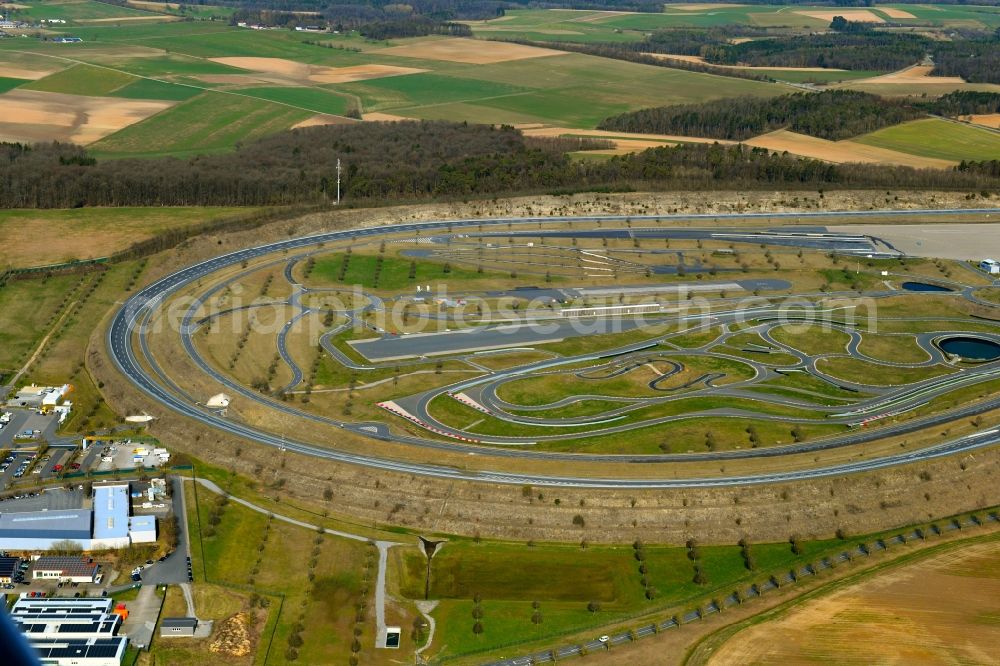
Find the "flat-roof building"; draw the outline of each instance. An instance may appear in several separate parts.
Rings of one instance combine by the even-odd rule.
[[[121,548],[129,545],[129,520],[130,506],[129,487],[126,483],[121,485],[99,486],[94,486],[93,517],[93,548]]]
[[[0,557],[0,583],[7,584],[12,583],[16,572],[18,571],[21,559],[17,557]]]
[[[94,583],[100,566],[88,558],[80,556],[44,556],[35,560],[31,567],[33,580],[55,580],[61,582]]]
[[[107,638],[115,636],[122,620],[121,615],[113,614],[83,615],[64,617],[54,617],[43,614],[28,614],[12,615],[11,618],[19,630],[31,640],[35,638],[61,638],[66,639],[75,638],[102,637]]]
[[[169,618],[164,618],[161,622],[160,633],[161,637],[187,637],[194,636],[198,623],[197,618],[189,617],[173,617]]]
[[[82,639],[56,639],[52,638],[29,640],[31,647],[37,652],[42,664],[46,666],[119,666],[125,653],[128,639],[122,635],[108,638],[93,637]]]
[[[94,615],[111,613],[113,600],[109,597],[93,598],[68,598],[64,597],[34,598],[21,596],[14,604],[10,611],[12,615],[29,614],[43,614],[55,616],[62,616],[83,614]]]
[[[0,550],[13,551],[43,551],[58,548],[71,551],[75,548],[84,551],[127,547],[132,543],[148,543],[156,541],[156,525],[154,516],[130,517],[131,507],[130,488],[127,483],[94,487],[93,509],[47,510],[18,513],[0,513]]]
[[[129,520],[129,538],[132,543],[150,543],[155,542],[157,537],[156,528],[156,521],[155,516],[132,516]]]
[[[78,509],[76,510],[57,510],[9,513],[0,514],[0,548],[8,551],[27,550],[45,550],[53,548],[56,543],[68,541],[77,542],[81,548],[86,548],[91,540],[91,511]]]

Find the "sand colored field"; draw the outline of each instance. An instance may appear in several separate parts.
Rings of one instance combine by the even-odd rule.
[[[204,82],[212,84],[253,85],[258,85],[262,82],[287,83],[287,80],[279,78],[255,77],[250,75],[234,74],[205,74],[195,77]]]
[[[175,102],[120,99],[105,97],[91,97],[15,89],[0,96],[0,141],[36,142],[65,141],[86,145],[172,106]]]
[[[348,119],[341,116],[337,116],[325,114],[317,114],[298,123],[293,125],[291,129],[319,126],[345,124],[349,124],[354,121]]]
[[[106,18],[80,19],[76,19],[75,22],[80,23],[112,23],[125,22],[148,21],[176,21],[179,17],[151,14],[147,16],[108,17]]]
[[[961,120],[967,121],[976,124],[994,128],[1000,128],[1000,114],[978,114],[978,115],[961,116]]]
[[[898,9],[878,6],[877,11],[891,18],[898,19],[911,19],[916,18],[914,15],[907,11]]]
[[[163,11],[167,9],[174,10],[178,10],[180,5],[177,3],[165,2],[156,2],[148,0],[127,0],[128,5],[136,8],[157,11]]]
[[[650,144],[645,147],[654,147],[666,144],[687,143],[717,143],[729,145],[735,144],[737,142],[711,138],[638,133],[630,133],[598,130],[578,129],[558,127],[521,125],[519,128],[525,136],[550,137],[589,137],[607,139],[617,142],[633,142]]]
[[[821,663],[893,664],[998,664],[997,643],[1000,639],[1000,547],[996,541],[958,548],[869,578],[864,581],[802,603],[784,615],[740,631],[722,645],[708,662],[714,666],[772,663],[777,664]]]
[[[779,130],[744,141],[746,145],[765,148],[772,151],[782,152],[786,151],[793,154],[835,163],[864,163],[898,165],[922,168],[949,168],[958,163],[952,161],[918,156],[847,141],[830,141],[784,130]]]
[[[666,4],[664,9],[677,9],[687,11],[695,11],[716,9],[741,7],[746,6],[741,4],[727,3],[686,3],[684,4]]]
[[[38,80],[56,72],[57,70],[43,70],[32,68],[27,68],[0,62],[0,76],[19,79],[34,80]]]
[[[305,81],[324,84],[329,83],[344,83],[393,76],[418,73],[426,71],[422,69],[385,65],[369,64],[338,68],[310,65],[280,58],[250,57],[217,57],[210,60],[230,66],[277,76],[300,82]]]
[[[26,5],[15,3],[0,3],[0,9],[29,9],[30,7]]]
[[[865,84],[965,84],[964,80],[959,77],[934,77],[930,76],[934,66],[924,65],[915,65],[895,72],[871,78],[864,80]]]
[[[844,71],[846,70],[831,68],[809,67],[752,66],[748,65],[727,65],[711,63],[705,61],[704,57],[700,56],[677,54],[671,54],[649,53],[649,55],[655,58],[667,60],[674,60],[702,64],[714,67],[752,70],[759,69],[775,71],[821,72],[827,72]]]
[[[425,72],[424,69],[377,64],[367,64],[338,68],[324,68],[330,71],[313,75],[309,79],[320,83],[343,83]]]
[[[379,50],[375,52],[381,55],[387,55],[473,64],[487,64],[542,57],[564,55],[565,52],[537,47],[462,38],[447,38],[423,41]]]
[[[878,23],[885,23],[884,19],[868,10],[796,10],[794,13],[826,21],[832,21],[834,17],[840,16],[849,21],[855,22]]]
[[[363,120],[374,122],[394,122],[409,121],[414,119],[396,115],[377,112],[370,113],[363,114]]]

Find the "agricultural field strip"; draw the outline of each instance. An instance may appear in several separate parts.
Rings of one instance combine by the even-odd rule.
[[[381,467],[400,469],[450,478],[500,479],[504,482],[523,482],[515,480],[526,478],[519,475],[498,475],[487,472],[469,474],[422,465],[413,465],[340,453],[274,437],[265,433],[215,419],[172,395],[163,392],[149,380],[131,351],[128,336],[122,337],[127,315],[134,322],[137,315],[142,317],[145,306],[135,310],[134,305],[120,311],[108,335],[109,346],[116,362],[125,371],[124,363],[130,365],[128,376],[142,388],[173,408],[221,428],[276,446],[285,446],[308,454]],[[172,289],[189,282],[189,276],[205,274],[221,266],[266,253],[273,249],[302,247],[324,239],[335,239],[341,236],[356,237],[380,232],[382,230],[363,230],[352,232],[341,232],[287,241],[268,246],[238,252],[198,264],[152,285],[133,298],[149,298],[151,294],[162,294],[164,289]],[[947,455],[953,451],[984,445],[991,440],[988,432],[981,435],[964,438],[914,454],[892,457],[871,463],[864,463],[846,466],[847,469],[874,468],[896,464],[905,460]],[[737,480],[687,481],[682,483],[709,484],[755,483],[780,478],[794,478],[802,473],[767,476],[763,478],[747,477]],[[424,223],[399,227],[400,231],[422,228],[440,228],[448,223]],[[821,476],[843,472],[841,468],[807,471],[805,475]],[[432,446],[439,445],[420,438],[394,438],[398,441],[410,441]],[[614,487],[621,485],[633,485],[637,482],[617,480],[600,481]],[[571,485],[592,484],[596,482],[577,478],[563,481]],[[542,483],[560,483],[558,479],[551,477],[539,477]],[[495,224],[508,220],[490,220],[483,222]],[[653,486],[662,485],[665,481],[658,481]],[[592,218],[571,218],[580,221]]]
[[[201,91],[203,93],[208,92],[228,95],[258,100],[298,110],[316,114],[321,113],[342,118],[346,120],[354,121],[343,116],[303,107],[283,101],[274,100],[243,93],[238,90],[219,89],[182,82],[169,81],[152,76],[132,73],[124,70],[106,65],[60,56],[35,52],[14,50],[13,52],[55,59],[80,65],[85,65],[131,76],[136,78],[189,88]],[[331,92],[318,86],[301,86],[313,88],[327,92]]]
[[[609,635],[608,644],[621,645],[696,621],[739,605],[750,599],[761,597],[766,592],[777,589],[782,585],[795,583],[798,579],[813,576],[859,557],[869,557],[874,553],[884,552],[893,546],[924,540],[929,536],[937,536],[963,529],[979,527],[1000,522],[1000,515],[995,511],[988,511],[985,520],[976,518],[953,519],[940,526],[935,523],[929,528],[916,528],[890,532],[891,536],[864,542],[830,557],[823,557],[818,562],[796,567],[786,573],[773,576],[764,582],[753,584],[721,599],[721,606],[713,601],[668,619]],[[539,652],[487,662],[484,666],[529,666],[533,664],[553,662],[557,659],[599,652],[608,646],[596,639],[588,642],[574,644]],[[863,577],[868,572],[861,572],[856,576]],[[791,600],[788,604],[795,604],[797,600]]]

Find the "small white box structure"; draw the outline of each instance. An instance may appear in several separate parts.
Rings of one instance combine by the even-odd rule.
[[[988,258],[981,261],[979,265],[980,269],[989,274],[1000,274],[1000,262],[993,259]]]
[[[156,541],[156,521],[154,516],[132,516],[129,520],[129,536],[132,543],[151,543]]]

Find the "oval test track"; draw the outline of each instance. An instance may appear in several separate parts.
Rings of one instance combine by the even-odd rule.
[[[588,488],[694,488],[776,483],[834,476],[871,470],[941,457],[1000,443],[1000,429],[984,431],[912,452],[868,460],[796,471],[725,477],[646,479],[556,476],[470,470],[427,463],[414,463],[329,449],[308,443],[290,440],[227,419],[182,399],[158,383],[142,366],[135,354],[133,332],[142,334],[141,321],[170,296],[195,281],[224,268],[274,252],[297,249],[318,243],[360,238],[386,233],[443,230],[456,227],[571,222],[614,222],[675,219],[797,219],[815,217],[857,217],[923,215],[942,215],[995,212],[991,209],[851,211],[806,213],[767,213],[715,215],[579,216],[447,220],[328,232],[276,242],[233,252],[189,266],[163,278],[134,294],[116,312],[106,334],[107,349],[116,366],[136,388],[173,411],[230,434],[269,446],[329,460],[384,470],[446,479],[522,485],[526,484]],[[339,427],[364,435],[356,424],[336,423]],[[398,438],[390,434],[377,437],[407,443],[411,438]]]

